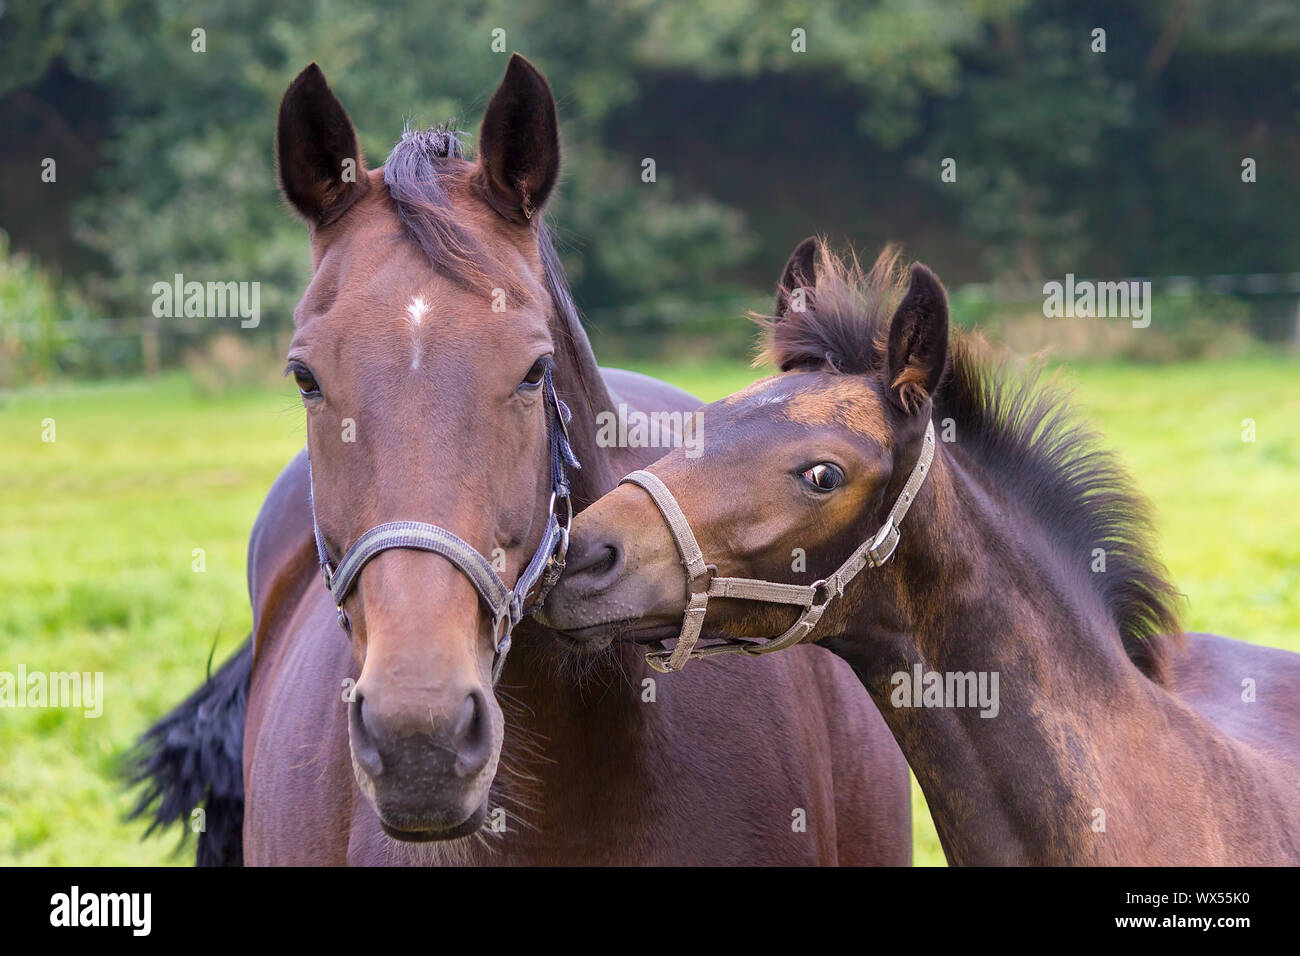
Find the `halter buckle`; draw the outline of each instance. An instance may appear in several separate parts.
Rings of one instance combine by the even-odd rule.
[[[650,667],[661,674],[671,674],[678,671],[667,664],[670,652],[666,650],[655,650],[645,653],[645,660]]]
[[[879,567],[888,561],[894,552],[900,540],[900,533],[892,518],[885,522],[867,549],[872,561],[873,566]]]
[[[692,595],[703,593],[708,591],[717,572],[717,566],[709,563],[702,572],[687,581],[688,593]]]

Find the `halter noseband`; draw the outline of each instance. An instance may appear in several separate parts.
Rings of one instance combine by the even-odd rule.
[[[350,633],[350,621],[343,605],[366,563],[385,550],[397,548],[427,551],[443,556],[469,579],[494,620],[494,646],[493,685],[499,680],[510,645],[513,626],[540,605],[563,571],[573,513],[566,468],[580,469],[566,430],[571,414],[566,404],[558,399],[548,367],[544,381],[547,408],[551,491],[548,519],[540,543],[512,589],[506,587],[488,560],[461,538],[445,528],[417,521],[392,521],[373,527],[361,535],[350,547],[336,566],[330,562],[315,509],[309,457],[309,484],[315,540],[324,581],[336,605],[339,627]],[[535,586],[537,590],[530,605],[524,606]],[[556,510],[561,503],[564,508],[563,522]]]
[[[900,525],[928,473],[936,449],[933,421],[928,422],[920,453],[905,485],[883,525],[873,537],[862,543],[834,573],[809,585],[795,585],[748,578],[718,577],[714,566],[705,563],[702,552],[676,499],[658,477],[645,470],[634,471],[619,482],[637,484],[650,495],[666,522],[686,569],[689,597],[676,646],[670,651],[661,649],[648,652],[645,658],[652,668],[664,673],[680,671],[688,660],[697,660],[724,654],[760,654],[780,650],[802,642],[816,626],[829,603],[842,594],[846,586],[865,566],[880,567],[890,559],[900,539]],[[804,610],[792,626],[776,638],[726,638],[717,643],[696,648],[710,596],[802,606]]]

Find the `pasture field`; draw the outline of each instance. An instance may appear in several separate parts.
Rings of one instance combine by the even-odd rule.
[[[190,852],[175,855],[176,833],[140,840],[141,827],[122,822],[131,801],[115,780],[115,768],[136,734],[198,685],[211,651],[219,662],[242,641],[251,624],[245,585],[245,547],[251,523],[273,477],[304,440],[303,416],[291,384],[205,396],[182,374],[154,380],[48,389],[0,398],[0,671],[103,671],[103,716],[88,720],[78,709],[0,709],[0,864],[150,864],[190,862]],[[1163,366],[1087,365],[1069,369],[1079,401],[1155,503],[1162,554],[1187,599],[1184,625],[1300,652],[1300,358],[1257,358]],[[761,374],[736,362],[638,368],[670,380],[709,400],[727,394]],[[919,792],[914,788],[916,863],[942,864],[943,858]],[[1255,441],[1242,440],[1246,419],[1254,422]],[[52,419],[55,441],[41,440]]]

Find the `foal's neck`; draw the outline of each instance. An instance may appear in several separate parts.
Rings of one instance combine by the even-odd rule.
[[[1049,531],[998,492],[997,485],[941,448],[925,490],[910,512],[894,562],[881,574],[879,606],[860,608],[861,633],[827,639],[825,645],[849,661],[877,703],[922,785],[949,860],[965,864],[1099,862],[1141,858],[1150,833],[1135,835],[1151,806],[1161,806],[1161,774],[1150,772],[1149,762],[1160,763],[1168,697],[1128,660],[1113,621],[1096,590],[1078,578],[1077,561],[1053,545]],[[973,685],[978,700],[953,707]]]

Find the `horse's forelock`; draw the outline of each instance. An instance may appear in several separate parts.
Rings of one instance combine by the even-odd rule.
[[[400,219],[409,234],[420,246],[435,269],[468,291],[481,292],[503,287],[516,301],[532,299],[529,284],[504,266],[497,255],[457,218],[448,186],[455,180],[465,178],[463,142],[464,133],[450,124],[420,130],[407,127],[385,162],[383,177]]]

